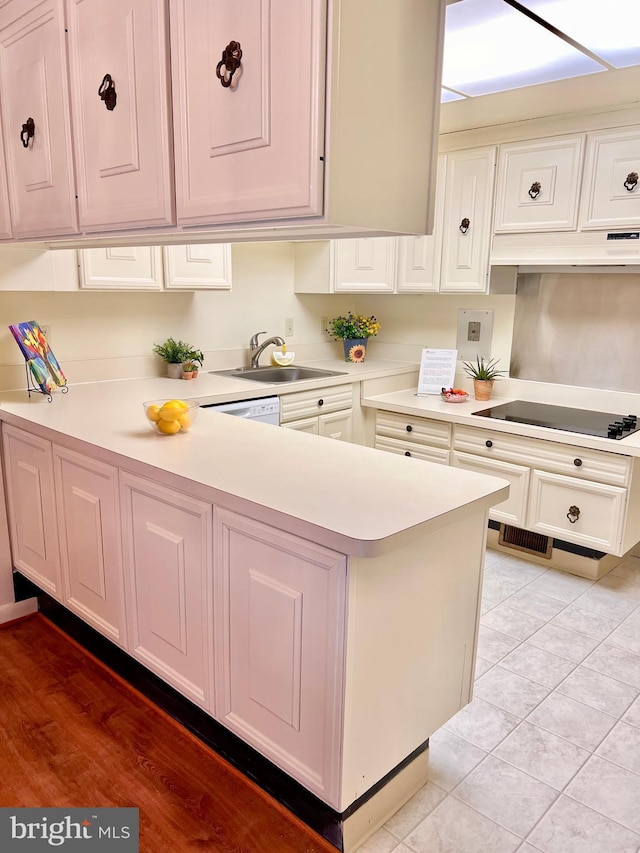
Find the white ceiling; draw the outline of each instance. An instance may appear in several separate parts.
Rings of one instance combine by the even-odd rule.
[[[448,0],[444,52],[442,102],[478,96],[537,84],[640,64],[640,0]]]

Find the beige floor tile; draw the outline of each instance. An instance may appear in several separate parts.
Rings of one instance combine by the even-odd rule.
[[[478,698],[459,712],[445,724],[445,728],[454,734],[487,751],[491,750],[519,724],[519,718]]]
[[[558,792],[515,767],[490,755],[458,785],[452,794],[508,830],[524,838],[531,830],[557,797]]]
[[[519,717],[525,718],[549,693],[549,688],[535,682],[509,670],[496,665],[489,672],[476,682],[474,689],[474,695],[487,701],[494,705]]]
[[[518,591],[508,598],[505,603],[511,608],[528,614],[544,621],[548,621],[558,614],[567,606],[566,602],[557,599],[531,589],[532,587],[528,586]]]
[[[521,839],[450,795],[407,837],[406,843],[414,853],[514,853],[520,843]]]
[[[570,604],[593,585],[593,581],[560,571],[550,570],[543,575],[537,578],[529,584],[529,589]]]
[[[621,621],[631,614],[638,607],[638,602],[631,600],[620,593],[599,584],[590,588],[576,600],[576,606],[608,618]]]
[[[429,752],[429,780],[441,788],[449,792],[485,758],[488,753],[441,727],[430,739]]]
[[[529,840],[544,853],[636,853],[640,844],[640,836],[566,796],[561,796],[542,819],[529,836]]]
[[[551,688],[555,687],[567,677],[576,667],[575,663],[566,659],[562,658],[524,642],[508,655],[500,661],[500,665],[528,678]]]
[[[481,620],[482,625],[520,640],[525,640],[543,626],[545,622],[538,618],[509,607],[507,603],[503,602],[490,610]]]
[[[399,839],[390,832],[383,826],[368,839],[364,843],[359,849],[359,853],[391,853],[398,847]]]
[[[607,644],[612,645],[626,650],[640,657],[640,622],[626,621],[621,624],[617,629],[607,637]]]
[[[551,625],[574,631],[601,641],[611,634],[618,627],[619,622],[578,607],[571,604],[550,621]]]
[[[622,719],[629,724],[640,728],[640,697],[638,697],[625,713]]]
[[[640,775],[640,729],[621,720],[611,731],[607,737],[596,750],[596,754],[635,773]]]
[[[494,665],[491,661],[488,661],[478,656],[476,657],[475,674],[475,678],[478,679],[484,675],[487,671],[491,669]]]
[[[550,623],[543,627],[528,639],[528,643],[563,658],[579,663],[598,646],[599,641],[587,636],[554,625]]]
[[[632,703],[638,694],[638,689],[600,672],[583,665],[574,669],[558,687],[557,691],[614,717],[619,718]]]
[[[397,812],[385,823],[385,828],[399,839],[404,839],[446,796],[446,792],[429,781]]]
[[[528,717],[528,721],[545,729],[587,750],[594,750],[617,722],[615,718],[567,696],[554,692],[537,707]]]
[[[597,812],[635,831],[640,833],[640,776],[603,759],[593,755],[567,787],[565,793]]]
[[[481,625],[479,630],[478,639],[477,654],[486,660],[496,663],[504,657],[518,645],[520,641],[512,637],[506,635],[487,627]]]
[[[494,755],[557,790],[561,791],[588,759],[591,753],[544,729],[525,721],[492,751]]]
[[[640,689],[640,657],[624,650],[603,643],[583,661],[583,666],[611,676],[611,677]]]

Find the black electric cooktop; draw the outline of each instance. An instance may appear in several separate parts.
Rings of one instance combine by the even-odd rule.
[[[618,440],[640,430],[637,415],[623,415],[558,406],[526,401],[513,401],[472,413],[477,416],[532,425]]]

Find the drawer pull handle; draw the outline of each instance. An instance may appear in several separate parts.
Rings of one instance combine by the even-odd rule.
[[[229,88],[232,83],[233,76],[240,67],[243,54],[240,43],[233,39],[225,48],[222,53],[222,58],[216,67],[216,75],[224,88]]]
[[[634,190],[638,183],[639,177],[637,172],[630,172],[627,177],[624,183],[624,187],[630,192]]]
[[[98,90],[98,94],[100,98],[105,104],[106,110],[113,111],[117,102],[117,94],[114,81],[110,74],[106,73],[104,76]]]
[[[470,227],[470,219],[466,217],[462,219],[460,224],[459,229],[462,234],[466,234],[468,231]]]
[[[573,460],[573,464],[577,467],[581,467],[583,463],[581,459],[579,458],[577,458]]]
[[[406,431],[410,433],[413,431],[413,427],[411,425],[407,425],[406,427]]]
[[[569,507],[569,511],[566,516],[571,523],[576,523],[579,518],[580,514],[580,508],[574,505]]]
[[[540,182],[536,181],[532,183],[532,184],[528,192],[529,196],[533,199],[537,198],[541,191],[541,186]]]
[[[324,405],[324,401],[322,398],[318,400],[318,406],[321,407]]]
[[[493,442],[490,440],[486,440],[485,444],[487,448],[491,448],[493,446]]]
[[[408,457],[411,457],[411,453],[410,451],[406,451],[404,455]]]
[[[30,139],[34,138],[35,132],[35,124],[33,118],[29,117],[26,122],[22,125],[22,129],[20,134],[20,138],[24,148],[28,148]]]

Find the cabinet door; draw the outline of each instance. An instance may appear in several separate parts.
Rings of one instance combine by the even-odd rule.
[[[171,0],[171,50],[175,135],[176,193],[178,223],[206,223],[281,219],[322,213],[322,174],[324,34],[325,4],[320,0],[280,0],[275,4],[262,0]],[[241,65],[226,86],[225,69],[219,65],[222,79],[216,75],[216,63],[222,63],[223,53],[232,42],[240,43]]]
[[[333,263],[333,292],[364,293],[392,293],[395,287],[397,238],[378,238],[343,239],[332,242]]]
[[[163,247],[164,270],[165,274],[164,281],[165,289],[186,290],[206,289],[231,290],[232,283],[231,256],[231,244],[194,244],[192,245],[172,245]]]
[[[397,438],[393,438],[383,435],[376,435],[375,440],[374,447],[384,451],[394,453],[408,457],[445,465],[450,465],[450,451],[407,440],[405,441]]]
[[[342,711],[343,652],[346,585],[346,558],[335,552],[227,511],[215,510],[215,540],[216,544],[214,600],[216,635],[216,718],[280,767],[326,801],[337,803]]]
[[[116,644],[126,647],[125,619],[117,469],[54,444],[54,464],[57,505],[60,512],[60,546],[65,607],[66,606]]]
[[[319,425],[317,417],[311,417],[288,423],[284,423],[280,426],[284,428],[293,429],[298,431],[316,435],[319,435]]]
[[[90,290],[161,290],[163,281],[162,257],[160,247],[110,247],[106,248],[82,249],[78,251],[79,265],[80,288]]]
[[[452,456],[452,466],[487,475],[493,475],[509,481],[510,485],[509,497],[504,501],[490,509],[489,514],[492,519],[509,524],[521,527],[525,527],[530,471],[528,467],[467,454],[454,452]]]
[[[5,424],[2,431],[8,509],[13,565],[45,592],[58,600],[62,600],[58,531],[54,489],[52,451],[50,442]]]
[[[0,240],[9,239],[12,235],[8,189],[6,164],[4,146],[1,132],[0,134]]]
[[[459,152],[454,152],[447,155],[443,228],[443,243],[440,292],[486,292],[488,285],[488,274],[494,175],[496,150],[494,146]]]
[[[640,126],[628,130],[608,131],[588,134],[584,184],[580,219],[581,229],[602,229],[626,227],[637,229],[640,223]]]
[[[528,143],[504,145],[500,147],[496,196],[495,233],[575,230],[577,226],[578,201],[584,144],[584,135],[555,139],[549,139]]]
[[[211,505],[173,490],[124,472],[121,477],[124,524],[124,557],[130,654],[198,705],[210,707],[209,671],[210,667],[210,639]]]
[[[61,0],[47,0],[39,4],[30,0],[11,0],[3,5],[0,14],[0,94],[13,234],[17,237],[69,234],[77,231],[75,191],[72,166],[63,9]],[[33,135],[29,137],[29,124],[33,129]]]
[[[127,229],[133,226],[170,224],[174,221],[170,162],[167,39],[164,3],[151,3],[145,0],[67,0],[70,76],[74,126],[74,142],[78,192],[79,219],[82,230]],[[115,105],[98,93],[109,89],[109,76],[113,82],[116,95]]]
[[[556,537],[610,553],[621,555],[621,542],[626,501],[626,489],[535,470],[532,474],[527,528],[547,535]]]
[[[353,415],[352,410],[338,412],[325,414],[318,416],[318,431],[320,435],[339,440],[350,442],[352,437],[352,431]]]

